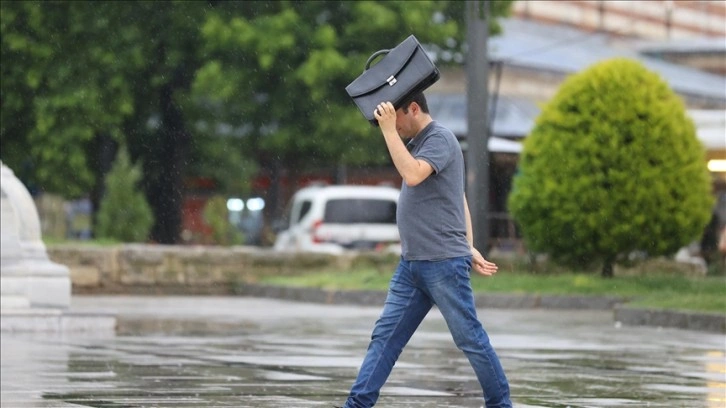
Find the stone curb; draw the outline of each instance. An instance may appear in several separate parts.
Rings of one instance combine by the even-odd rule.
[[[726,315],[722,314],[687,312],[636,308],[623,306],[629,299],[614,297],[530,295],[494,294],[479,294],[475,296],[476,306],[482,308],[517,309],[538,309],[597,310],[614,310],[614,321],[626,325],[664,327],[722,333],[726,333]],[[237,287],[234,293],[244,296],[272,298],[314,303],[359,305],[366,306],[375,306],[382,305],[386,296],[386,291],[342,290],[330,290],[315,288],[293,287],[253,284],[245,284]]]
[[[663,327],[702,331],[721,333],[726,333],[726,314],[695,312],[673,311],[668,310],[639,308],[617,305],[614,309],[614,321],[627,325],[633,325]]]
[[[16,309],[4,308],[0,313],[0,332],[24,332],[67,333],[71,332],[78,333],[114,333],[117,326],[117,319],[115,315],[107,313],[82,313],[53,308],[28,308]]]
[[[386,297],[386,291],[344,290],[332,290],[328,289],[251,284],[245,284],[237,287],[236,294],[246,296],[275,298],[315,303],[338,304],[350,304],[370,306],[382,305]],[[475,296],[476,306],[483,308],[522,309],[542,308],[551,309],[568,309],[611,310],[618,304],[625,302],[625,299],[613,297],[561,296],[535,295],[485,294],[479,294]]]
[[[386,292],[380,291],[365,291],[361,290],[353,291],[328,290],[316,288],[293,287],[251,284],[244,284],[237,287],[235,294],[245,296],[269,298],[281,299],[313,303],[358,305],[367,306],[382,305],[386,297]]]

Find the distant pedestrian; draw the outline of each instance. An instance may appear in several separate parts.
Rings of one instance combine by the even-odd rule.
[[[469,211],[464,192],[464,163],[460,145],[452,132],[431,118],[424,94],[419,93],[397,111],[389,101],[379,104],[374,114],[382,132],[392,160],[403,181],[397,211],[397,220],[402,246],[401,260],[391,280],[387,297],[380,317],[375,325],[368,350],[344,408],[365,408],[373,406],[399,355],[430,309],[436,305],[445,319],[457,347],[465,353],[481,385],[487,407],[511,407],[508,381],[487,334],[477,318],[470,280],[470,268],[487,277],[497,272],[497,266],[483,258],[479,251],[473,247],[473,235]],[[402,138],[411,138],[405,146]]]

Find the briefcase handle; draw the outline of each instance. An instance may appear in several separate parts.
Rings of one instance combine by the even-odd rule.
[[[383,54],[388,54],[390,51],[390,49],[383,49],[378,51],[377,51],[370,56],[366,62],[364,71],[367,71],[370,67],[371,62],[377,57]]]

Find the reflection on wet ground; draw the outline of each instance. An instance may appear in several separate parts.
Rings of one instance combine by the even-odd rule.
[[[74,297],[74,310],[113,312],[120,318],[117,334],[34,335],[2,334],[2,407],[329,407],[343,401],[360,363],[379,308],[307,304],[263,299],[211,297]],[[480,315],[509,377],[516,407],[726,407],[726,344],[724,335],[680,330],[614,326],[610,311],[479,310]],[[478,385],[465,357],[454,347],[440,314],[433,310],[404,351],[380,397],[378,407],[479,407],[483,405]]]

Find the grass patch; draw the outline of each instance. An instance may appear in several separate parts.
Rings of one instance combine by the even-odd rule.
[[[632,276],[617,276],[611,279],[603,279],[598,274],[578,273],[534,274],[525,272],[501,271],[494,277],[472,276],[472,287],[476,293],[497,293],[575,296],[616,296],[632,299],[629,305],[641,307],[726,313],[726,277],[721,276],[703,277],[691,277],[679,276],[669,273]],[[284,286],[301,287],[313,287],[332,290],[386,290],[392,272],[383,273],[374,268],[366,267],[346,271],[303,274],[296,276],[269,276],[261,279],[261,283]]]
[[[43,236],[42,240],[46,246],[57,245],[69,244],[91,246],[111,246],[123,244],[123,242],[109,238],[96,238],[87,240],[73,239],[64,239],[52,237],[47,237]]]
[[[295,287],[310,287],[331,290],[386,290],[391,276],[388,272],[381,272],[374,268],[370,267],[364,267],[342,272],[331,272],[309,273],[293,276],[265,276],[260,279],[260,283],[282,286]]]

